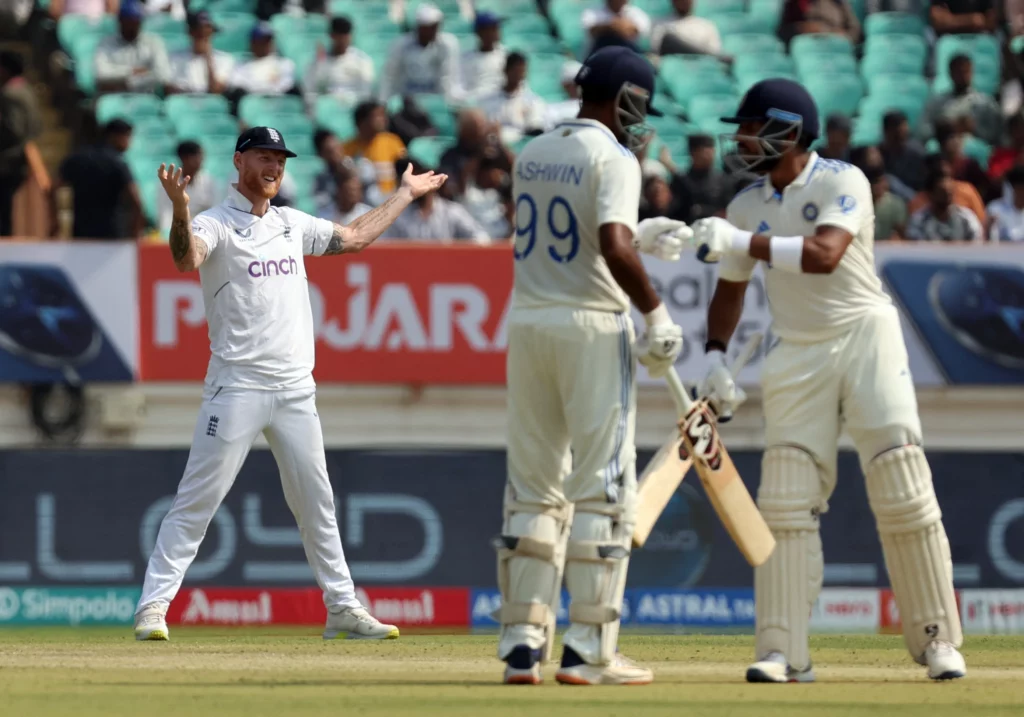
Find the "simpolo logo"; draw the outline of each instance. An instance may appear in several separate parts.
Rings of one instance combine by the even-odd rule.
[[[138,590],[82,588],[49,589],[31,588],[19,590],[8,588],[0,588],[0,622],[38,623],[76,626],[83,623],[126,624],[132,622]]]
[[[21,602],[18,593],[14,590],[10,588],[0,588],[0,622],[10,621],[19,614]]]

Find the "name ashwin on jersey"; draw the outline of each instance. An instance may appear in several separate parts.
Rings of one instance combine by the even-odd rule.
[[[581,183],[585,167],[562,163],[543,163],[528,161],[519,163],[516,170],[518,179],[525,181],[533,181],[533,180],[564,183],[572,183],[578,186]]]

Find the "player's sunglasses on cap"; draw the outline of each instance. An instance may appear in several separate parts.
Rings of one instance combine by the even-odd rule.
[[[283,137],[275,128],[259,126],[261,127],[250,127],[237,138],[235,152],[243,152],[254,149],[265,149],[283,152],[287,158],[298,156],[286,147]]]
[[[576,76],[575,81],[578,86],[595,91],[597,96],[615,100],[617,105],[618,132],[624,136],[628,148],[635,153],[641,152],[653,138],[654,128],[645,122],[648,116],[661,116],[661,112],[652,106],[655,82],[654,69],[644,57],[628,48],[620,46],[609,46],[597,50],[586,59]]]

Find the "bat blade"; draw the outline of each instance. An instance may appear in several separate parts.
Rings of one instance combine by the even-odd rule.
[[[666,441],[648,463],[643,473],[638,480],[637,497],[637,507],[632,544],[636,549],[644,545],[659,517],[692,465],[692,459],[680,457],[682,439],[678,430],[674,430]]]

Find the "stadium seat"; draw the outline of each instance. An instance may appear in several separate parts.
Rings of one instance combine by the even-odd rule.
[[[857,112],[858,106],[863,95],[863,88],[859,77],[853,74],[835,75],[826,75],[816,76],[807,78],[806,85],[808,91],[814,99],[819,111],[819,116],[823,125],[825,119],[831,114],[840,114],[847,117],[851,117]]]
[[[677,138],[687,136],[692,130],[692,126],[677,117],[667,115],[660,117],[647,117],[647,123],[663,138]]]
[[[758,70],[736,77],[736,89],[740,95],[744,94],[751,86],[763,80],[777,78],[800,81],[796,74],[788,73],[782,73],[774,71],[762,71]]]
[[[302,99],[294,95],[268,96],[262,95],[245,95],[240,101],[238,107],[238,116],[241,121],[251,126],[262,125],[278,121],[280,117],[293,115],[304,116],[305,112]]]
[[[977,88],[981,91],[992,92],[997,88],[1001,65],[1001,52],[998,39],[990,35],[978,34],[969,35],[943,35],[936,44],[935,68],[937,76],[948,76],[948,64],[955,55],[965,54],[971,57],[974,63]],[[994,83],[987,81],[983,84],[977,82],[982,76],[994,78]]]
[[[848,0],[850,6],[855,15],[860,22],[863,23],[867,13],[866,0]]]
[[[531,14],[516,14],[508,15],[502,24],[503,33],[550,34],[550,27],[546,18],[535,12]],[[445,22],[447,27],[448,19],[446,18]]]
[[[275,33],[275,39],[279,41],[283,38],[293,36],[297,34],[318,33],[325,36],[329,29],[329,21],[326,15],[311,13],[301,16],[279,13],[272,16],[270,21]]]
[[[311,138],[314,130],[313,122],[307,117],[303,115],[285,115],[274,121],[272,126],[277,129],[285,139],[286,143],[290,146],[293,138],[298,137],[302,137]]]
[[[159,206],[158,199],[159,193],[162,189],[159,181],[156,176],[156,169],[159,165],[158,161],[152,171],[152,176],[144,175],[134,175],[139,193],[144,215],[149,225],[156,225],[158,221],[158,212]]]
[[[212,18],[220,30],[213,36],[213,45],[215,49],[227,52],[233,52],[248,51],[250,44],[250,33],[257,20],[255,16],[250,13],[240,12],[227,12],[216,10],[210,12]]]
[[[851,55],[835,53],[837,54],[805,54],[795,57],[797,73],[801,78],[815,77],[825,75],[839,75],[846,74],[858,76],[858,67],[856,59]]]
[[[746,0],[695,0],[693,11],[694,15],[707,18],[717,14],[728,13],[742,13],[746,11]]]
[[[887,73],[922,76],[922,67],[916,57],[909,55],[874,53],[864,57],[859,66],[860,75],[866,84],[872,76]]]
[[[750,16],[762,24],[764,31],[773,33],[777,30],[782,14],[783,0],[751,0],[749,11]]]
[[[202,170],[221,182],[226,182],[232,179],[236,171],[233,162],[233,154],[229,151],[233,148],[228,144],[226,154],[223,146],[212,149],[204,147],[204,151],[205,155]]]
[[[454,134],[456,121],[453,112],[453,108],[449,106],[444,96],[439,94],[419,94],[414,97],[415,101],[429,116],[439,135],[449,135]]]
[[[451,17],[459,16],[462,9],[459,4],[459,0],[406,0],[405,5],[405,16],[406,24],[412,26],[416,10],[420,4],[425,3],[433,4],[443,12],[446,18]]]
[[[333,17],[338,16],[346,16],[353,20],[360,14],[364,15],[373,13],[387,15],[390,0],[330,0],[328,7],[328,14]]]
[[[931,94],[931,90],[928,82],[923,76],[889,73],[871,75],[867,80],[868,92],[869,96],[874,95],[890,96],[894,94],[905,94],[916,98],[922,105],[927,102]]]
[[[777,24],[777,17],[757,16],[747,13],[716,13],[707,18],[715,24],[721,35],[740,33],[773,33]]]
[[[869,15],[864,22],[864,28],[865,36],[869,38],[884,35],[912,35],[921,38],[926,28],[921,18],[910,13],[890,12],[877,12]]]
[[[474,7],[477,12],[487,11],[496,13],[502,16],[510,16],[521,13],[533,13],[537,11],[537,4],[536,0],[475,0]],[[552,0],[549,4],[549,8],[558,4],[558,0]],[[575,4],[577,0],[569,0],[570,3]]]
[[[137,138],[133,137],[133,140],[125,154],[126,159],[142,162],[149,162],[151,172],[155,174],[157,166],[162,162],[177,162],[176,150],[180,140],[171,133],[148,135]]]
[[[219,157],[226,154],[229,158],[233,156],[234,147],[237,140],[237,131],[230,134],[206,133],[195,136],[181,136],[181,139],[189,139],[198,142],[208,157],[212,156]],[[292,142],[289,138],[288,145],[291,149]],[[231,169],[234,169],[232,164]]]
[[[790,56],[770,52],[768,53],[755,53],[739,55],[735,57],[733,65],[733,72],[737,77],[760,69],[785,73],[795,73],[795,64]]]
[[[353,115],[354,105],[337,97],[328,95],[318,96],[314,106],[314,118],[317,125],[333,132],[343,141],[355,135],[356,130]]]
[[[208,134],[228,134],[237,136],[239,132],[239,124],[237,119],[229,114],[196,114],[192,115],[179,115],[174,121],[174,125],[179,136],[186,139],[196,139]]]
[[[174,126],[169,119],[161,115],[150,115],[148,116],[140,116],[129,118],[133,128],[132,142],[148,141],[146,140],[151,137],[173,136],[175,132]]]
[[[187,34],[185,20],[173,18],[171,15],[163,13],[149,15],[143,20],[142,27],[142,31],[163,36],[172,34],[181,35]]]
[[[94,37],[96,43],[100,39],[115,32],[117,28],[117,22],[115,16],[108,14],[102,16],[95,21],[84,15],[64,14],[57,23],[57,36],[62,47],[73,56],[72,49],[77,42],[86,37]]]
[[[919,59],[922,70],[928,55],[928,43],[922,36],[897,34],[890,35],[879,35],[868,37],[863,48],[865,56],[880,54],[896,56],[910,56]]]
[[[917,126],[924,108],[922,104],[913,96],[902,94],[887,94],[885,95],[869,95],[861,101],[858,112],[863,120],[877,122],[880,129],[882,118],[888,111],[898,109],[905,113],[912,128]]]
[[[790,51],[799,66],[802,57],[811,56],[836,55],[853,57],[853,46],[849,39],[844,36],[832,34],[823,34],[816,33],[799,35],[793,38],[790,44]]]
[[[558,39],[547,33],[504,32],[502,42],[505,47],[523,52],[528,55],[536,53],[562,53],[562,47]]]
[[[159,116],[163,114],[163,100],[154,95],[137,93],[112,93],[101,96],[96,102],[95,112],[97,124],[103,125],[115,118],[120,118],[132,121],[140,117]]]
[[[740,102],[740,98],[733,94],[716,94],[714,95],[701,95],[692,98],[689,103],[689,117],[692,123],[699,124],[709,118],[717,118],[734,114]]]
[[[353,35],[353,45],[371,55],[387,55],[395,41],[403,34],[400,29],[394,28],[389,30],[379,26],[374,32],[364,32],[356,31]]]
[[[882,116],[877,116],[865,117],[863,115],[853,120],[853,129],[851,135],[851,147],[857,147],[872,146],[877,145],[881,142],[882,136]]]
[[[311,156],[299,156],[294,158],[290,158],[287,162],[287,171],[295,178],[301,177],[313,180],[326,169],[326,163],[318,156],[315,155]]]
[[[722,37],[723,50],[729,55],[736,56],[751,53],[763,53],[774,52],[785,55],[785,46],[776,36],[765,34],[735,34]]]
[[[218,115],[227,115],[229,111],[229,104],[226,98],[221,95],[205,94],[172,94],[165,99],[163,105],[164,112],[171,121],[176,123],[179,118],[187,116]]]
[[[412,140],[407,148],[409,157],[421,163],[426,167],[436,169],[439,165],[442,154],[456,142],[455,138],[451,136],[437,136],[435,137],[419,137]]]
[[[301,157],[316,156],[316,152],[311,133],[303,134],[293,134],[286,136],[287,147]]]

